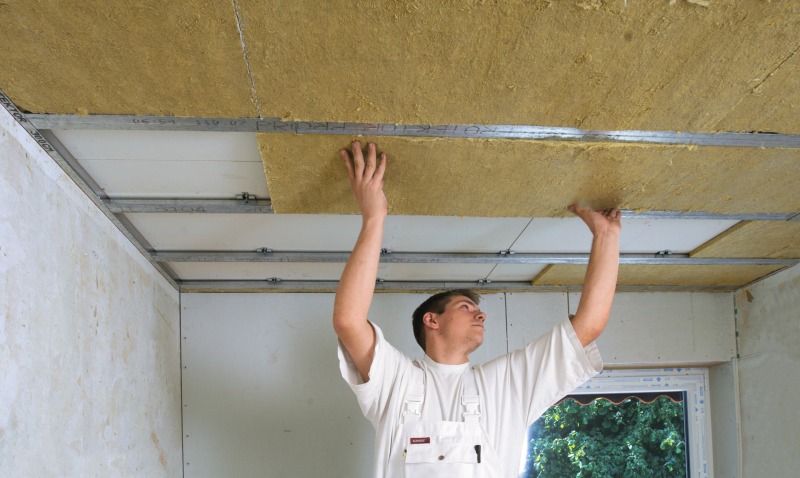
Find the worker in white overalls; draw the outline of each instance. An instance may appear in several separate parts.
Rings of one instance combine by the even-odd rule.
[[[479,308],[479,296],[468,290],[447,291],[430,297],[412,314],[414,335],[426,355],[413,361],[388,343],[379,327],[367,319],[377,276],[387,204],[383,191],[383,178],[387,162],[385,153],[378,156],[375,145],[370,143],[365,154],[358,142],[352,142],[352,151],[341,150],[352,189],[362,214],[362,229],[338,285],[332,322],[339,339],[339,359],[342,376],[354,392],[363,413],[376,429],[374,477],[460,477],[493,478],[518,477],[522,467],[527,428],[552,404],[603,369],[595,341],[607,324],[616,284],[619,258],[620,213],[616,210],[598,212],[575,206],[569,208],[586,223],[593,235],[591,254],[577,313],[525,347],[478,366],[469,365],[468,356],[483,343],[487,315]]]

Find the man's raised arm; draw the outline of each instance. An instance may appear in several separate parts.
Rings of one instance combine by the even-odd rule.
[[[375,287],[380,256],[384,224],[387,213],[387,203],[383,190],[383,177],[386,166],[386,155],[382,153],[378,162],[375,143],[368,143],[366,159],[359,143],[355,140],[352,144],[352,154],[343,148],[340,153],[347,169],[352,191],[358,203],[362,216],[362,226],[357,241],[344,269],[336,293],[333,315],[334,330],[350,356],[356,368],[365,382],[369,380],[368,374],[372,363],[376,340],[374,330],[368,322],[368,314]]]
[[[570,321],[581,343],[586,346],[600,336],[607,323],[617,282],[619,263],[619,237],[621,228],[619,211],[615,209],[599,212],[573,205],[569,209],[586,223],[593,235],[590,257],[579,304],[575,315]]]

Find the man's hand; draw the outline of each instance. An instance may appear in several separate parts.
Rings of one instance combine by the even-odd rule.
[[[386,166],[386,155],[381,153],[379,163],[376,159],[376,145],[369,142],[365,161],[359,141],[352,141],[352,155],[343,148],[340,153],[347,169],[352,190],[362,214],[362,227],[355,245],[342,274],[337,290],[334,304],[333,323],[335,331],[352,360],[364,382],[368,382],[376,341],[374,331],[368,320],[368,313],[374,291],[379,263],[384,223],[387,213],[387,201],[383,191],[383,177]]]
[[[340,154],[346,166],[351,187],[364,220],[376,217],[385,217],[387,213],[387,201],[383,191],[383,177],[386,167],[386,154],[381,152],[380,161],[376,161],[376,144],[368,143],[366,161],[365,159],[359,141],[352,141],[352,155],[345,149],[340,150]]]
[[[619,265],[619,239],[621,228],[621,215],[617,208],[600,212],[587,209],[577,205],[573,205],[568,208],[586,223],[593,235],[590,257],[579,304],[575,316],[571,318],[573,328],[582,344],[586,346],[597,338],[603,331],[608,321],[617,281]]]
[[[594,237],[611,232],[614,233],[619,233],[621,229],[621,212],[617,209],[611,209],[603,211],[596,211],[582,207],[576,204],[567,208],[573,213],[581,218],[587,224]]]

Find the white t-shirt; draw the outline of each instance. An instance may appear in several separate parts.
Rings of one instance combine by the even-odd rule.
[[[544,335],[523,348],[474,367],[482,413],[481,425],[498,455],[502,466],[502,476],[518,477],[524,462],[523,448],[529,427],[551,405],[602,370],[603,363],[595,342],[583,348],[568,319]],[[354,392],[363,414],[376,428],[374,477],[383,477],[389,474],[391,442],[400,423],[406,395],[411,388],[412,367],[424,369],[425,373],[425,395],[420,420],[425,421],[460,421],[463,408],[460,400],[464,392],[461,376],[470,364],[450,365],[436,363],[427,356],[413,361],[386,341],[380,328],[373,323],[376,335],[376,345],[368,382],[364,383],[340,341],[338,354],[342,376]],[[394,476],[404,476],[398,469]]]

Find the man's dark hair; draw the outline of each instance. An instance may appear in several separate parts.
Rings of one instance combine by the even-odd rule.
[[[456,289],[438,293],[425,300],[412,314],[412,325],[415,338],[417,342],[424,351],[426,351],[425,337],[423,317],[426,313],[431,312],[436,314],[440,314],[444,312],[447,305],[453,296],[463,296],[468,298],[473,301],[476,305],[480,302],[480,295],[468,289]]]

